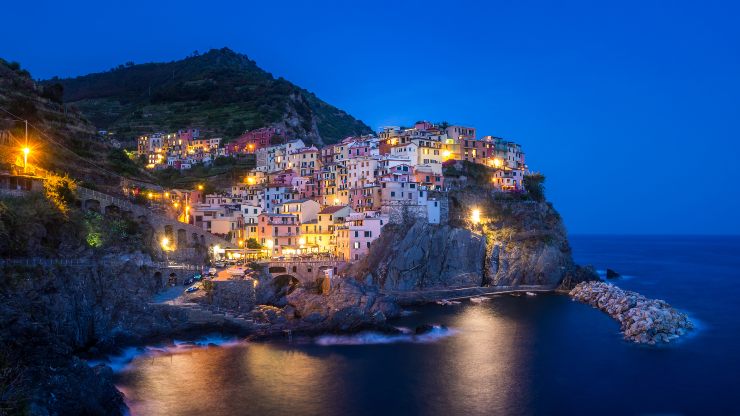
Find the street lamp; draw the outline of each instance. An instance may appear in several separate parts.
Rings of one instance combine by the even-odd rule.
[[[168,253],[168,251],[172,251],[172,247],[169,246],[170,242],[169,238],[165,236],[165,237],[162,238],[161,242],[161,246],[165,254],[165,260],[167,265],[169,266]]]
[[[471,217],[470,218],[472,223],[476,225],[480,223],[481,219],[480,214],[481,216],[481,213],[479,209],[473,209],[471,213]]]
[[[27,169],[27,163],[28,155],[30,152],[30,148],[26,147],[25,147],[21,150],[23,151],[24,159],[24,168],[23,172],[26,173]]]

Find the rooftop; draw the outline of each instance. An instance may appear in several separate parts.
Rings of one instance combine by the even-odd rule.
[[[336,206],[327,206],[322,209],[319,213],[320,214],[332,214],[337,212],[343,209],[349,207],[346,205],[340,205]]]

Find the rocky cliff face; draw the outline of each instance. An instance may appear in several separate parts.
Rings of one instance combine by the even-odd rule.
[[[173,309],[159,308],[149,305],[151,297],[163,282],[155,277],[155,271],[143,265],[144,255],[93,260],[88,266],[70,268],[50,267],[23,268],[7,266],[1,270],[2,284],[0,288],[0,351],[6,358],[3,369],[18,373],[19,382],[7,391],[17,398],[17,404],[31,414],[121,414],[123,407],[122,397],[112,384],[110,374],[102,369],[91,369],[75,355],[81,351],[100,350],[110,347],[117,338],[135,341],[161,333],[165,333],[186,323],[184,315]]]
[[[433,226],[420,221],[410,225],[388,225],[372,248],[370,255],[361,262],[354,264],[348,274],[360,277],[384,290],[408,291],[452,287],[481,286],[483,281],[486,246],[485,237],[463,228],[448,226]]]
[[[386,290],[404,291],[489,285],[502,286],[542,285],[554,288],[559,285],[570,287],[584,280],[594,280],[598,278],[593,270],[576,266],[573,261],[565,230],[560,217],[549,203],[529,200],[522,196],[501,194],[475,188],[470,188],[449,193],[449,225],[432,225],[421,222],[409,225],[389,225],[372,247],[369,256],[349,269],[348,274]],[[480,210],[481,222],[475,225],[469,220],[472,209]]]

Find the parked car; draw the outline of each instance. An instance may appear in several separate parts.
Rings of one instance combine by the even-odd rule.
[[[192,279],[196,281],[200,281],[201,280],[203,276],[199,273],[197,273],[192,276]]]
[[[218,268],[222,268],[225,267],[225,263],[220,261],[218,261],[214,263],[214,266]]]
[[[207,274],[210,276],[215,276],[218,272],[216,268],[211,267],[211,268],[208,269]]]
[[[233,277],[238,276],[244,276],[244,275],[247,270],[245,267],[241,266],[234,266],[227,269],[227,273],[231,276]]]
[[[196,286],[190,286],[192,287],[188,287],[185,291],[185,293],[192,293],[200,289]]]

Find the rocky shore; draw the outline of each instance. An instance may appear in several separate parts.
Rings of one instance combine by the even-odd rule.
[[[593,306],[608,314],[619,322],[625,339],[638,343],[653,345],[663,343],[668,343],[693,329],[693,325],[686,315],[676,310],[663,300],[649,299],[635,292],[622,290],[608,282],[580,282],[568,293],[572,298]]]

